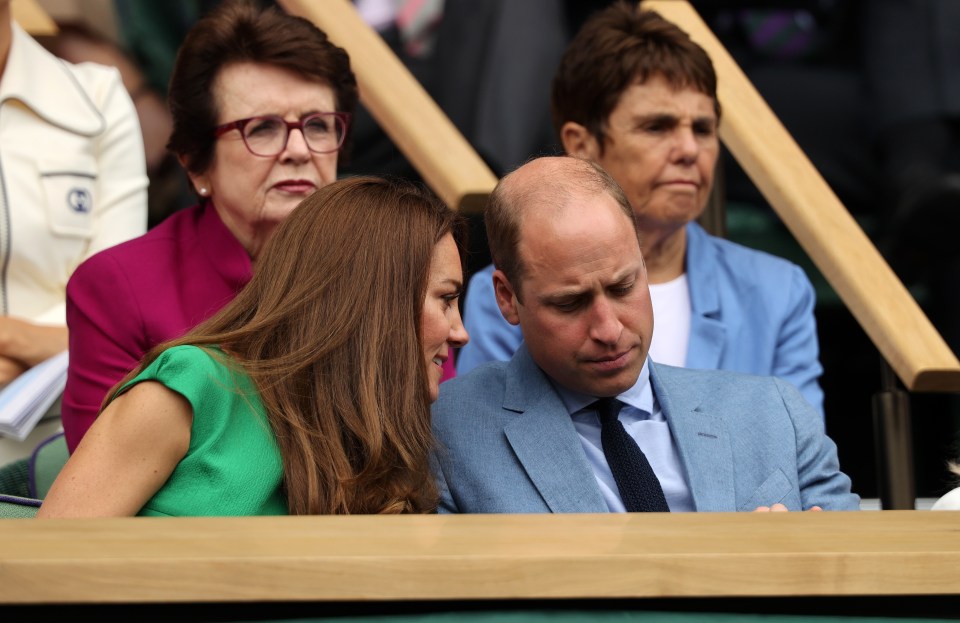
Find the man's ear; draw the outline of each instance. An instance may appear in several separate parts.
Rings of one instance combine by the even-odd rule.
[[[567,122],[561,127],[560,136],[562,145],[566,154],[590,160],[596,160],[599,155],[599,145],[595,137],[583,126],[578,123],[572,122]]]
[[[495,270],[492,277],[495,294],[499,308],[504,318],[512,325],[519,325],[518,302],[513,287],[503,272],[499,270]]]

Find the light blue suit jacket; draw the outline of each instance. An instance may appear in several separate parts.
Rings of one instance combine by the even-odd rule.
[[[674,438],[697,511],[750,511],[779,502],[796,511],[818,505],[827,510],[857,510],[860,498],[851,493],[851,480],[839,470],[835,444],[825,435],[821,418],[793,387],[779,379],[727,372],[684,369],[650,363],[650,377],[653,389]],[[551,383],[522,345],[511,361],[488,364],[442,384],[433,411],[434,431],[440,444],[433,461],[441,491],[441,512],[484,513],[607,512],[607,508],[568,412]]]
[[[823,393],[817,381],[822,373],[814,313],[815,295],[810,281],[799,267],[785,260],[710,235],[694,222],[687,225],[687,247],[686,268],[691,300],[691,330],[685,368],[718,369],[782,378],[794,385],[823,417]],[[465,301],[464,322],[471,339],[458,355],[457,370],[461,375],[486,362],[509,360],[522,341],[520,330],[503,319],[496,302],[491,279],[494,268],[491,264],[471,278]]]

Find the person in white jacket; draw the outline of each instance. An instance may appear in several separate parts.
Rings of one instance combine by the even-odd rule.
[[[0,0],[0,385],[4,385],[30,367],[67,349],[67,330],[65,322],[65,286],[76,266],[94,253],[144,233],[147,220],[147,184],[142,135],[135,109],[116,69],[90,63],[71,65],[50,54],[12,20],[10,0]],[[0,464],[7,459],[0,442]]]

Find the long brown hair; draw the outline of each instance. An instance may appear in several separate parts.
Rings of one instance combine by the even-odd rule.
[[[449,232],[462,244],[463,221],[432,194],[407,182],[359,176],[329,184],[304,200],[278,228],[259,260],[252,280],[225,309],[181,338],[157,346],[148,353],[139,367],[117,385],[118,389],[169,347],[186,344],[221,346],[254,381],[267,412],[283,460],[284,478],[290,514],[339,514],[425,512],[435,509],[438,495],[427,457],[432,446],[427,369],[421,343],[421,315],[432,256],[436,243]]]

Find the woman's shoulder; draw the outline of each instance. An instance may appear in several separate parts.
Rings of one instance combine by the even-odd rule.
[[[688,271],[697,282],[711,275],[724,287],[748,291],[758,288],[765,292],[812,291],[812,285],[802,268],[786,259],[724,239],[710,235],[693,222],[689,230],[692,234],[688,248]]]
[[[178,345],[164,350],[139,373],[124,386],[125,390],[143,381],[157,381],[176,391],[189,397],[201,393],[211,384],[237,386],[244,384],[245,375],[238,375],[239,366],[220,350],[214,347],[186,345]]]
[[[195,375],[199,373],[212,374],[217,377],[228,377],[234,375],[238,367],[235,361],[216,346],[177,345],[166,349],[143,371],[169,376],[184,374]]]
[[[169,277],[172,262],[183,263],[189,246],[195,242],[202,206],[195,206],[176,212],[146,233],[100,251],[86,259],[76,269],[70,279],[74,286],[102,278],[106,275],[117,273],[129,274],[135,280],[141,279],[153,284],[163,281],[163,277]]]
[[[187,398],[195,410],[204,410],[211,408],[228,407],[236,401],[245,402],[260,402],[252,381],[235,359],[215,346],[178,345],[165,350],[124,386],[123,391],[129,390],[132,386],[145,381],[156,381]]]
[[[798,268],[794,263],[784,258],[725,239],[709,234],[696,223],[688,225],[688,232],[692,245],[705,247],[711,250],[722,261],[728,263],[737,268],[747,268],[760,269],[763,273],[778,276],[792,271]]]

